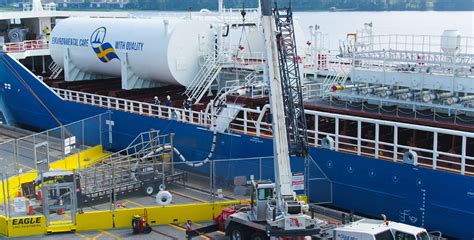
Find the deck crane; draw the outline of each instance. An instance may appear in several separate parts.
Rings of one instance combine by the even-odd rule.
[[[266,74],[269,80],[270,90],[270,102],[272,117],[274,160],[274,167],[275,183],[252,180],[252,202],[249,211],[235,211],[223,212],[216,221],[220,223],[219,229],[223,230],[233,239],[266,239],[270,236],[282,237],[303,236],[311,236],[320,232],[320,227],[325,222],[310,217],[304,214],[309,210],[309,206],[302,200],[298,200],[292,185],[292,175],[290,163],[291,154],[300,157],[306,157],[308,153],[307,137],[300,78],[291,7],[273,10],[272,0],[261,0],[262,23],[267,55],[266,68]],[[213,231],[209,229],[201,229],[198,231]],[[187,235],[195,235],[190,231]]]
[[[291,5],[291,0],[288,8],[272,8],[272,0],[261,0],[262,21],[267,57],[267,72],[270,88],[270,103],[272,115],[273,140],[274,148],[275,194],[274,201],[268,201],[267,222],[272,229],[305,231],[315,233],[319,231],[317,221],[302,214],[310,209],[303,201],[298,201],[291,182],[292,176],[290,161],[290,157],[293,153],[300,157],[306,157],[308,153],[307,135],[300,76]]]

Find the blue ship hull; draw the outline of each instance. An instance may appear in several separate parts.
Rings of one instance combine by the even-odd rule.
[[[327,184],[322,184],[320,179],[323,175],[320,168],[332,183],[332,206],[379,218],[381,214],[385,214],[392,220],[441,231],[445,234],[461,239],[474,239],[474,178],[466,176],[390,162],[316,148],[311,148],[310,153],[315,162],[310,164],[307,194],[312,201],[329,199]],[[3,112],[10,124],[45,129],[57,127],[57,123],[47,111],[45,106],[64,124],[76,121],[105,112],[107,109],[62,100],[46,86],[35,78],[22,66],[2,53],[0,59],[0,85],[11,84],[11,89],[2,88],[1,96],[4,107]],[[127,146],[137,134],[152,129],[159,129],[163,134],[175,133],[175,145],[188,160],[200,160],[206,157],[211,146],[212,132],[197,126],[175,121],[110,110],[113,122],[111,145],[108,141],[108,133],[103,134],[105,148],[121,149]],[[246,135],[237,135],[219,134],[214,159],[267,157],[273,154],[271,139],[259,138]],[[216,163],[216,177],[228,180],[234,176],[245,175],[255,166],[255,162],[247,161]],[[273,174],[272,161],[264,161],[262,178],[270,178]],[[293,172],[303,172],[305,164],[302,159],[292,159]],[[210,170],[208,166],[196,170],[205,172]],[[107,125],[103,122],[102,129],[108,129]],[[19,74],[15,75],[10,68],[15,69]],[[33,95],[29,89],[33,90],[38,98]]]

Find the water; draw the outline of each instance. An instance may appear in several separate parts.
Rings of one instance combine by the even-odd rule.
[[[388,12],[298,12],[294,14],[300,19],[300,24],[305,31],[307,40],[309,40],[309,26],[317,24],[321,27],[319,30],[328,35],[329,49],[337,49],[340,40],[345,39],[347,33],[362,29],[364,23],[372,22],[374,34],[397,34],[440,35],[445,29],[454,29],[459,30],[462,36],[469,36],[474,37],[474,12],[470,11],[458,12],[417,11],[416,11],[392,11]],[[144,11],[131,12],[138,16],[152,16],[162,14],[164,12]],[[180,14],[186,14],[184,11]]]
[[[474,37],[474,12],[471,11],[459,12],[413,11],[393,11],[391,12],[302,12],[296,13],[300,20],[300,25],[304,28],[305,32],[309,32],[309,25],[320,25],[320,31],[327,34],[329,38],[330,49],[336,49],[340,40],[345,38],[347,33],[362,29],[364,23],[372,22],[374,34],[405,34],[428,35],[441,35],[444,29],[454,29],[459,30],[462,36],[467,36]]]

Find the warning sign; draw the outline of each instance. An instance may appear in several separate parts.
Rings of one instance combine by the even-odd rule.
[[[26,212],[26,198],[24,197],[15,197],[14,200],[14,211],[18,213],[22,212]]]
[[[299,173],[292,175],[292,182],[293,190],[303,190],[305,189],[304,184],[304,175],[305,174]]]

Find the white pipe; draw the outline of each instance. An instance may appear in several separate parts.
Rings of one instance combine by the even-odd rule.
[[[474,95],[468,95],[470,96],[456,97],[452,97],[447,99],[446,102],[450,105],[457,103],[459,103],[467,101],[474,100]]]
[[[422,97],[424,102],[428,102],[436,100],[439,100],[445,98],[452,97],[453,95],[453,93],[449,92],[445,92],[443,93],[438,93],[440,94],[434,93],[428,93],[423,95],[423,97]]]
[[[401,94],[409,92],[410,90],[409,88],[405,88],[403,89],[391,90],[387,90],[386,93],[387,96],[389,96]]]

